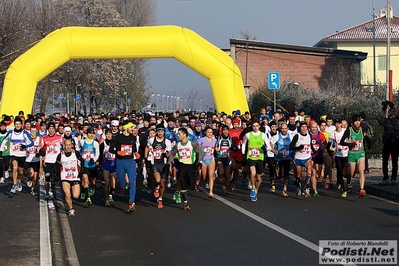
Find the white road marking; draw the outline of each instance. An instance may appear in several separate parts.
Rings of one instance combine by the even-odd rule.
[[[45,266],[51,266],[52,264],[52,258],[51,245],[49,228],[49,224],[48,209],[47,202],[45,199],[45,193],[44,184],[40,182],[39,184],[40,188],[39,196],[40,202],[39,200],[40,218],[40,265]]]
[[[315,244],[303,238],[292,233],[287,230],[276,225],[256,215],[237,205],[227,200],[226,199],[214,194],[213,198],[219,201],[241,213],[256,221],[281,234],[291,239],[312,250],[318,253],[318,254],[322,253],[322,248]],[[202,187],[199,187],[200,190],[205,193],[208,193],[208,191]],[[355,265],[356,264],[348,263],[351,265]],[[341,264],[344,265],[349,265],[347,264]],[[249,192],[248,195],[249,197]]]
[[[64,239],[67,256],[68,265],[73,266],[80,266],[80,265],[74,244],[74,242],[73,238],[69,224],[68,217],[69,217],[65,208],[65,206],[62,201],[57,199],[57,206],[61,206],[61,208],[57,211],[59,211],[60,221],[62,228]],[[57,195],[62,195],[61,189],[57,186]],[[72,220],[75,217],[71,217]]]

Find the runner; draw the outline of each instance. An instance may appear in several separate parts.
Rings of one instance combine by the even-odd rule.
[[[302,167],[305,167],[306,171],[305,193],[304,193],[307,198],[310,194],[309,190],[308,185],[311,179],[312,173],[312,160],[311,137],[308,131],[307,121],[302,121],[304,122],[300,122],[299,133],[295,135],[291,142],[290,146],[290,150],[295,151],[294,161],[295,169],[295,173],[296,175],[294,179],[294,184],[296,187],[296,193],[298,196],[302,195],[301,187],[302,171]],[[313,194],[316,196],[319,194]]]
[[[156,137],[150,138],[147,145],[144,155],[144,157],[148,157],[149,147],[152,147],[151,152],[152,152],[151,161],[152,168],[154,177],[154,196],[157,200],[158,207],[159,209],[163,208],[163,197],[165,190],[165,182],[168,176],[169,170],[169,164],[167,164],[168,158],[171,154],[171,142],[164,137],[165,130],[163,124],[157,124],[156,131]]]
[[[7,140],[3,152],[0,152],[0,175],[1,175],[0,179],[0,183],[4,183],[6,178],[7,179],[9,178],[9,174],[10,156],[10,142],[11,141]],[[7,128],[7,124],[3,119],[0,124],[0,144],[1,144],[8,131],[7,132],[6,126]]]
[[[22,192],[22,185],[21,183],[24,171],[24,166],[26,158],[26,148],[34,145],[30,133],[23,129],[22,121],[18,116],[14,120],[14,129],[8,131],[2,140],[0,148],[0,152],[6,151],[8,146],[7,142],[10,141],[10,160],[12,167],[13,185],[10,192],[15,194],[17,191]]]
[[[351,192],[353,188],[351,182],[355,174],[355,171],[357,167],[359,174],[359,183],[360,187],[359,198],[363,198],[366,194],[366,190],[364,189],[365,177],[364,168],[365,170],[365,154],[363,142],[364,134],[360,125],[361,119],[359,115],[353,115],[351,125],[348,130],[345,131],[340,143],[343,146],[349,146],[348,159],[349,164],[350,176],[347,181],[348,183],[347,192]]]
[[[122,127],[123,131],[122,133],[113,138],[110,148],[110,152],[116,153],[116,164],[117,168],[118,184],[121,192],[124,192],[124,190],[126,183],[125,175],[127,174],[130,186],[129,187],[129,203],[127,212],[133,212],[136,208],[135,204],[136,186],[136,164],[135,159],[140,159],[139,150],[140,143],[139,141],[139,137],[133,135],[133,131],[137,130],[135,125],[131,122],[127,120],[123,123]]]
[[[270,145],[274,154],[274,159],[276,163],[276,178],[282,179],[284,183],[282,193],[282,197],[289,197],[287,192],[289,180],[290,160],[291,159],[290,152],[291,135],[288,132],[288,126],[286,123],[282,123],[279,128],[279,132],[271,138]]]
[[[311,180],[313,192],[313,196],[319,196],[317,188],[317,184],[318,180],[321,176],[324,158],[323,153],[326,147],[327,143],[326,139],[323,133],[318,130],[318,124],[314,121],[310,123],[310,129],[309,133],[311,137],[312,162],[313,169],[312,172]],[[305,196],[309,196],[308,193],[308,187],[305,188]],[[321,123],[326,123],[322,119]],[[307,186],[308,186],[308,182],[306,182]],[[326,185],[325,188],[329,188]]]
[[[43,141],[44,145],[41,151],[41,156],[44,156],[43,163],[43,170],[45,178],[45,197],[48,202],[49,208],[54,208],[54,204],[50,196],[50,183],[53,187],[55,181],[59,176],[59,171],[55,169],[56,158],[61,151],[62,144],[64,141],[61,135],[56,134],[55,128],[55,124],[51,121],[47,126],[48,134],[43,137]]]
[[[60,170],[60,177],[63,191],[65,196],[65,201],[68,207],[68,212],[69,216],[75,216],[75,211],[73,208],[72,197],[76,199],[79,198],[80,190],[80,179],[82,175],[86,175],[80,172],[81,166],[84,163],[81,157],[79,152],[74,150],[72,141],[68,138],[64,143],[64,150],[57,155],[55,168]]]
[[[117,176],[116,175],[116,158],[115,154],[109,152],[111,143],[113,136],[111,129],[107,128],[105,131],[105,140],[99,145],[100,153],[101,163],[104,181],[105,181],[104,185],[105,199],[105,206],[109,207],[113,201],[113,195],[116,183]]]
[[[177,159],[179,163],[178,178],[181,184],[181,192],[185,211],[190,210],[188,199],[188,195],[187,188],[194,188],[195,180],[195,162],[198,161],[198,167],[202,167],[203,154],[199,145],[195,141],[189,140],[188,135],[188,129],[183,127],[178,130],[178,135],[179,141],[176,145],[173,151],[171,158],[169,162],[173,159],[177,153]]]
[[[28,172],[28,179],[27,186],[32,188],[31,189],[31,195],[36,195],[35,189],[37,185],[39,170],[40,170],[42,166],[41,167],[40,151],[44,145],[43,139],[38,136],[36,127],[31,127],[30,132],[31,137],[34,144],[33,146],[27,148],[26,153],[26,160]]]
[[[238,150],[236,151],[231,151],[231,158],[233,159],[232,164],[232,179],[230,182],[230,188],[232,191],[236,190],[235,188],[235,184],[239,176],[242,171],[242,162],[241,147],[242,141],[240,138],[240,133],[241,135],[243,129],[239,128],[240,123],[240,119],[234,119],[232,120],[233,128],[229,130],[229,134],[235,142],[237,144]],[[243,173],[243,182],[247,181],[244,177],[246,176],[246,173]],[[243,184],[246,185],[246,183]]]
[[[231,177],[231,170],[232,160],[231,156],[230,151],[238,151],[238,147],[234,140],[229,135],[229,127],[226,125],[222,125],[222,135],[217,138],[217,142],[215,150],[216,150],[218,155],[217,158],[217,170],[219,178],[222,178],[223,182],[222,190],[222,194],[227,194],[227,187]]]
[[[91,206],[92,204],[91,196],[95,195],[96,179],[98,175],[98,171],[100,152],[99,144],[95,139],[95,133],[93,128],[89,127],[87,130],[87,137],[81,140],[80,141],[81,150],[80,152],[84,162],[82,169],[82,172],[88,176],[90,180],[86,180],[85,178],[82,179],[83,193],[81,196],[81,199],[85,199],[86,205]]]
[[[276,169],[274,152],[271,150],[267,150],[266,155],[265,162],[268,167],[271,185],[270,192],[274,193],[276,189],[275,187]],[[275,136],[278,134],[277,129],[277,125],[276,121],[271,121],[269,125],[270,125],[270,131],[266,134],[269,141]]]
[[[250,193],[250,197],[252,201],[257,201],[257,195],[262,181],[262,177],[264,166],[264,155],[267,150],[271,150],[269,141],[265,133],[264,133],[259,130],[260,126],[260,122],[256,119],[252,124],[253,131],[246,134],[243,140],[242,148],[243,160],[247,160],[247,164],[249,168],[250,175],[252,183],[252,188]]]
[[[201,170],[202,177],[208,185],[209,191],[208,198],[213,198],[214,176],[216,167],[216,163],[214,154],[217,141],[213,135],[213,131],[211,127],[207,127],[205,130],[205,137],[203,137],[197,142],[200,146],[203,153],[203,162]],[[197,179],[196,186],[198,187],[200,179]]]
[[[334,124],[336,129],[330,134],[330,138],[331,146],[335,151],[335,163],[337,175],[337,186],[338,190],[342,191],[342,197],[346,197],[347,196],[347,192],[345,188],[345,185],[342,172],[344,168],[347,165],[348,161],[348,147],[346,146],[341,146],[340,142],[345,131],[342,127],[340,119],[336,119]]]

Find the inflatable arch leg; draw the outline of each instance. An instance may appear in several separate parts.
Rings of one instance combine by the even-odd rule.
[[[234,110],[248,111],[248,107],[239,68],[227,54],[191,30],[176,26],[151,26],[147,27],[96,28],[78,27],[66,27],[54,31],[14,61],[8,70],[5,78],[0,108],[0,113],[16,115],[21,109],[26,113],[31,113],[37,83],[56,69],[68,61],[75,59],[117,59],[140,58],[174,58],[200,74],[209,80],[216,107],[219,112],[223,111],[229,114]]]

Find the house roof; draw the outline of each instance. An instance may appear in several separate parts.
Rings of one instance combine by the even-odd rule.
[[[234,45],[243,49],[249,48],[250,49],[260,49],[265,50],[282,52],[291,53],[296,53],[307,54],[317,56],[329,57],[345,59],[353,59],[361,61],[367,59],[367,53],[359,51],[355,51],[341,50],[332,48],[318,47],[312,47],[292,45],[269,43],[257,41],[245,40],[234,39],[230,39],[230,45]]]
[[[371,20],[366,22],[342,31],[337,32],[328,36],[327,36],[317,43],[315,46],[321,46],[320,43],[327,41],[353,42],[354,41],[369,41],[373,40],[373,20]],[[386,41],[387,37],[387,25],[386,16],[374,19],[375,25],[375,35],[376,41]],[[392,41],[399,41],[399,17],[394,16],[391,20],[391,34],[390,36]]]

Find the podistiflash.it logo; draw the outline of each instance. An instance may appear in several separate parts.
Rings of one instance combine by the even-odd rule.
[[[374,265],[383,264],[388,264],[397,265],[397,240],[319,240],[319,264],[370,264]]]

